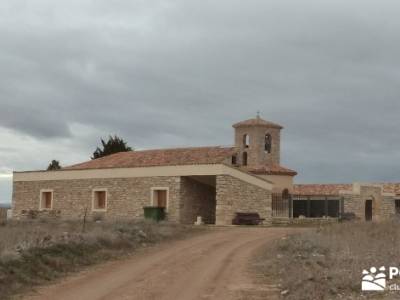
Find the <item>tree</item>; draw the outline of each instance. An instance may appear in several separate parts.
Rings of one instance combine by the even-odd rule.
[[[48,171],[59,170],[61,169],[61,165],[60,165],[59,161],[55,160],[52,160],[50,164],[49,164],[47,169]]]
[[[115,153],[122,152],[127,152],[132,151],[134,150],[130,147],[126,145],[128,144],[122,139],[117,136],[111,136],[110,134],[108,141],[106,142],[102,139],[101,138],[102,149],[98,147],[97,148],[93,154],[93,158],[92,156],[91,159],[95,159],[110,155]]]

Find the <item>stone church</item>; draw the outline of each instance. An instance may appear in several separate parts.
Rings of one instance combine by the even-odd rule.
[[[17,219],[40,216],[52,216],[67,219],[78,219],[86,215],[95,219],[130,219],[143,217],[143,207],[148,206],[165,207],[168,220],[192,225],[199,216],[207,224],[231,225],[236,212],[255,212],[265,219],[265,224],[298,219],[315,219],[338,218],[349,212],[357,218],[369,220],[377,220],[394,216],[400,206],[400,184],[295,185],[293,180],[297,172],[282,166],[280,162],[280,141],[282,126],[258,117],[234,124],[234,145],[230,147],[201,147],[166,149],[123,152],[67,167],[57,171],[40,171],[14,172],[12,205],[13,217]]]

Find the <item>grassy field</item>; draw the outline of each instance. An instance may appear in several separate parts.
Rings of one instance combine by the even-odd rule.
[[[117,222],[113,223],[103,222],[97,223],[93,222],[87,223],[84,232],[81,222],[36,221],[0,223],[0,299],[7,299],[18,293],[26,291],[37,285],[42,284],[63,276],[67,273],[79,270],[83,267],[113,258],[118,258],[139,248],[144,247],[166,240],[184,237],[188,232],[193,233],[194,228],[181,225],[167,223],[139,222]]]
[[[362,271],[371,267],[389,266],[400,267],[400,222],[391,222],[389,223],[342,223],[325,226],[317,229],[313,229],[279,240],[263,252],[256,265],[263,277],[264,283],[275,284],[280,288],[282,298],[295,300],[326,299],[400,299],[400,292],[368,293],[361,293],[361,283]]]

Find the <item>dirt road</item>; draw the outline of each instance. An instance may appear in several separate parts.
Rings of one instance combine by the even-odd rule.
[[[252,295],[256,289],[265,289],[254,284],[253,277],[250,271],[249,262],[256,250],[272,240],[281,237],[295,230],[280,228],[249,228],[216,228],[207,233],[183,240],[171,242],[142,251],[129,258],[104,264],[68,278],[60,283],[38,289],[36,293],[25,299],[74,300],[111,299],[115,300],[126,299],[144,299],[148,300],[157,299],[179,300],[202,299],[248,299],[242,295],[252,289]]]

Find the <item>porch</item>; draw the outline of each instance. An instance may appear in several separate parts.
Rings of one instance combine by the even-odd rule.
[[[274,193],[272,196],[272,218],[277,221],[281,220],[283,223],[285,219],[291,220],[304,220],[313,219],[317,220],[334,219],[340,219],[344,212],[344,201],[343,197],[337,196],[315,195],[303,195],[289,194],[286,190],[282,193]]]

